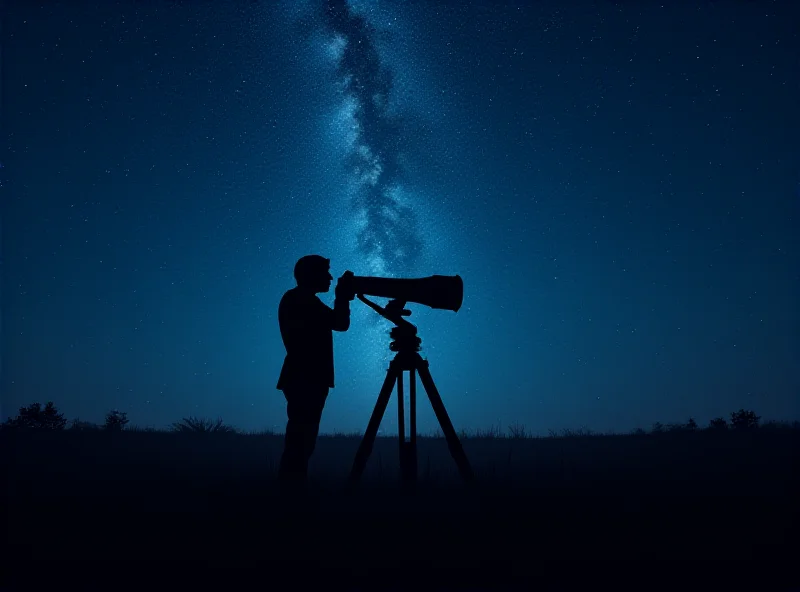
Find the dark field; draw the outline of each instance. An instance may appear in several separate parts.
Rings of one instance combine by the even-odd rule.
[[[19,566],[27,559],[201,559],[211,566],[255,565],[286,560],[313,560],[315,566],[366,568],[401,566],[404,575],[427,571],[430,566],[470,568],[489,573],[504,561],[503,574],[527,573],[532,562],[551,559],[731,559],[770,562],[776,575],[797,550],[794,516],[798,502],[797,454],[800,443],[800,429],[764,427],[752,430],[699,431],[656,434],[533,438],[465,438],[461,441],[478,477],[472,487],[462,485],[443,439],[419,439],[419,482],[414,493],[398,487],[396,438],[379,439],[361,483],[355,491],[345,491],[346,478],[359,441],[357,437],[320,437],[311,467],[311,483],[306,497],[279,495],[274,472],[282,447],[281,435],[201,434],[124,431],[4,431],[0,436],[8,513],[4,557]]]

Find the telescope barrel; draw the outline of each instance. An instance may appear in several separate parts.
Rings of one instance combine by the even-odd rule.
[[[463,298],[463,280],[459,275],[451,276],[434,275],[428,277],[411,279],[375,277],[371,276],[353,276],[352,280],[355,293],[393,299],[422,304],[435,309],[458,311],[462,304]]]

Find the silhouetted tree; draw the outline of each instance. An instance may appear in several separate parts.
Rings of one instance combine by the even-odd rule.
[[[39,429],[62,430],[66,425],[67,421],[63,414],[58,412],[53,402],[47,402],[43,410],[41,404],[37,402],[25,407],[19,408],[19,415],[13,419],[9,418],[6,423],[6,427],[25,429]]]
[[[652,427],[651,433],[662,433],[664,430],[664,425],[660,422],[655,422]]]
[[[105,419],[104,429],[111,431],[122,431],[129,422],[126,412],[120,412],[117,410],[113,410],[108,412]]]
[[[698,427],[698,425],[694,419],[690,417],[685,426],[687,430],[691,431],[695,431]]]
[[[726,430],[728,427],[727,421],[722,417],[718,417],[711,420],[709,424],[709,428],[716,430]]]
[[[758,427],[759,423],[760,417],[756,415],[754,411],[740,409],[739,411],[731,413],[731,423],[734,429],[753,429]]]

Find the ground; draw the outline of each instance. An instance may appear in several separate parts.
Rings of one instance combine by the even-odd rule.
[[[794,523],[798,493],[797,455],[800,429],[701,431],[635,435],[534,438],[465,438],[462,443],[478,477],[470,486],[461,482],[443,439],[420,439],[419,452],[420,477],[415,489],[404,488],[397,482],[396,439],[379,439],[361,483],[355,489],[346,489],[346,478],[359,438],[320,437],[307,492],[281,492],[274,478],[282,443],[280,435],[197,434],[85,431],[4,431],[0,436],[9,502],[4,557],[17,567],[47,559],[114,560],[202,560],[207,567],[303,564],[304,575],[323,569],[352,569],[363,576],[372,569],[401,567],[403,578],[448,568],[473,583],[491,574],[489,589],[498,589],[500,576],[526,575],[533,563],[549,560],[637,559],[642,560],[710,559],[753,561],[774,566],[767,573],[777,577],[797,548]]]

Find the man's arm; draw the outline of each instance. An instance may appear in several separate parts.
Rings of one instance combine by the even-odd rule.
[[[349,305],[355,296],[352,286],[351,279],[353,275],[352,271],[347,271],[338,279],[335,291],[334,307],[331,317],[331,328],[336,331],[347,331],[350,325],[350,309]]]
[[[350,301],[345,298],[340,297],[336,297],[334,301],[334,305],[331,316],[331,326],[332,330],[344,332],[348,330],[350,325]]]

